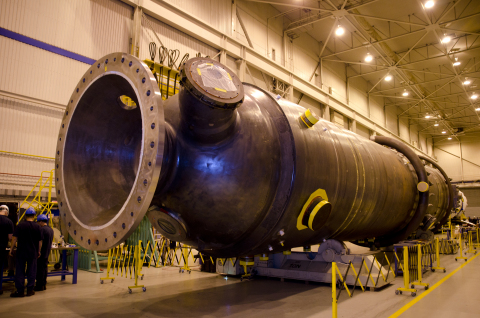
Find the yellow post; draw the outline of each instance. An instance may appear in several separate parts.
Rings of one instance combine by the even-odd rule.
[[[108,255],[107,268],[107,276],[100,279],[101,284],[103,284],[105,279],[106,280],[111,279],[111,283],[113,283],[115,278],[109,276],[111,268],[112,262],[113,262],[114,254],[112,251],[112,249],[109,249]],[[114,269],[113,270],[114,272]]]
[[[135,284],[134,286],[130,286],[128,287],[129,293],[133,293],[132,289],[135,288],[141,288],[145,293],[146,289],[143,285],[138,285],[138,278],[141,274],[141,270],[143,265],[141,255],[141,241],[139,241],[138,246],[135,246],[134,251],[134,261],[135,263],[133,271],[134,271]]]
[[[188,246],[184,245],[181,248],[181,255],[183,256],[184,260],[184,265],[179,270],[179,272],[184,272],[185,270],[191,273],[191,270],[188,265]]]
[[[475,250],[478,247],[480,247],[480,235],[479,237],[480,231],[478,227],[476,230],[476,243],[474,244]]]
[[[468,231],[468,249],[467,253],[473,254],[475,255],[477,253],[474,249],[473,236],[472,231]]]
[[[411,292],[411,296],[416,296],[416,289],[410,288],[409,283],[409,272],[408,251],[408,246],[404,246],[403,249],[404,260],[403,271],[404,287],[397,288],[395,292],[396,295],[402,294],[403,291],[407,292]]]
[[[439,241],[438,236],[436,239],[435,237],[435,241],[436,249],[435,247],[436,256],[436,260],[437,266],[433,267],[432,266],[432,271],[439,270],[443,270],[444,274],[446,271],[446,269],[445,268],[440,266],[440,252]]]
[[[462,234],[460,230],[459,240],[459,244],[460,256],[455,258],[456,262],[459,259],[465,259],[463,260],[467,261],[467,257],[464,256],[464,251],[462,239]]]
[[[417,261],[418,263],[417,268],[418,276],[418,280],[417,282],[413,282],[411,287],[413,288],[415,285],[424,286],[426,291],[429,287],[429,284],[427,283],[423,283],[422,280],[423,269],[422,262],[422,245],[418,244],[417,247],[417,251],[418,251],[417,255],[418,255]]]
[[[332,316],[333,318],[337,318],[337,308],[336,289],[336,262],[332,262]]]

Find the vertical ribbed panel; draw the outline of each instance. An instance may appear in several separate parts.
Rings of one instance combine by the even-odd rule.
[[[82,0],[16,0],[14,1],[0,1],[0,26],[10,30],[47,43],[91,58],[97,59],[111,52],[128,52],[131,22],[133,8],[119,1],[107,0],[94,0],[90,1]]]
[[[201,20],[209,24],[222,33],[231,34],[231,0],[168,0],[166,1]]]
[[[55,157],[56,139],[63,114],[63,110],[0,95],[0,150],[5,151],[24,154],[48,157]],[[37,180],[42,171],[51,171],[54,167],[54,160],[15,154],[9,154],[0,152],[0,189],[30,190]]]
[[[177,66],[184,54],[189,53],[190,58],[195,57],[199,51],[203,57],[207,55],[211,57],[215,56],[218,52],[218,50],[184,33],[149,16],[142,18],[142,33],[140,47],[140,59],[150,59],[149,46],[149,42],[156,42],[157,46],[156,55],[155,59],[158,63],[158,51],[160,44],[154,34],[154,31],[160,39],[165,47],[169,49],[177,49],[180,51],[180,55],[177,61]],[[153,26],[153,32],[150,26],[151,24]],[[150,25],[145,19],[147,18],[150,23]]]
[[[21,95],[65,105],[79,79],[84,73],[88,69],[89,65],[16,41],[5,37],[0,37],[0,79],[0,90]]]

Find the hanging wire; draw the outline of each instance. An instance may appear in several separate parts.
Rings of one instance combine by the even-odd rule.
[[[177,68],[177,70],[178,70],[180,66],[184,64],[189,58],[189,53],[186,53],[181,60]]]
[[[150,56],[152,61],[155,62],[156,50],[156,43],[154,42],[150,42],[149,44],[149,48]]]
[[[177,68],[176,64],[175,64],[178,59],[180,55],[180,51],[177,49],[173,49],[175,50],[169,50],[168,53],[168,65],[171,69],[172,68],[175,66],[175,68]]]
[[[159,56],[160,64],[162,64],[163,66],[166,56],[167,58],[168,53],[168,49],[162,45],[161,47],[160,45],[159,52]]]

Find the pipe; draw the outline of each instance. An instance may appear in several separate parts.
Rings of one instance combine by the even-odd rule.
[[[379,245],[383,246],[390,245],[396,242],[406,239],[421,223],[428,207],[429,196],[429,192],[428,190],[429,186],[427,174],[424,165],[416,154],[406,145],[392,138],[383,136],[371,136],[370,139],[379,144],[393,148],[405,155],[405,156],[410,162],[414,168],[417,176],[418,182],[417,186],[419,198],[417,208],[413,216],[407,226],[400,230],[377,239]]]
[[[92,250],[106,250],[127,239],[146,214],[154,227],[165,237],[191,246],[208,255],[219,257],[230,257],[281,252],[296,247],[318,244],[327,239],[346,241],[373,241],[380,246],[393,244],[414,232],[422,220],[429,195],[425,169],[419,158],[404,145],[384,137],[374,137],[377,142],[384,142],[401,150],[409,158],[410,163],[397,153],[323,119],[318,120],[313,113],[300,106],[240,80],[232,70],[217,61],[200,57],[188,60],[180,68],[180,92],[163,102],[155,79],[148,66],[133,56],[123,53],[112,53],[98,60],[79,81],[66,108],[58,138],[55,166],[57,196],[62,217],[70,234],[78,244]],[[446,205],[443,179],[437,170],[428,167],[433,183],[435,210]],[[123,108],[118,102],[120,96],[130,97],[138,107]]]
[[[443,217],[436,226],[434,230],[439,230],[448,220],[448,219],[453,207],[454,195],[450,179],[442,168],[436,163],[432,160],[424,156],[420,155],[419,154],[419,158],[427,162],[437,169],[441,174],[444,178],[448,188],[449,196],[448,205],[444,216]]]

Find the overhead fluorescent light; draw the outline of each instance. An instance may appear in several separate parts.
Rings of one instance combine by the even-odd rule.
[[[389,81],[393,78],[392,77],[391,75],[387,75],[385,78],[385,81]]]
[[[371,62],[373,59],[372,55],[369,54],[371,53],[367,53],[367,54],[364,60],[367,62]]]

